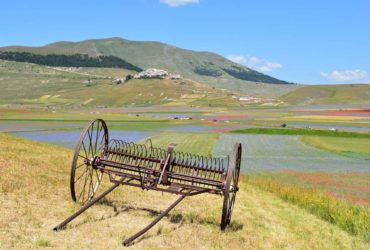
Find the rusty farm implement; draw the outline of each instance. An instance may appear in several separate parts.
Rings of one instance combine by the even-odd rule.
[[[176,194],[179,198],[146,227],[123,242],[124,245],[130,245],[135,239],[143,234],[156,224],[186,197],[206,193],[224,196],[221,221],[220,226],[222,230],[226,229],[230,223],[236,195],[238,188],[242,148],[240,143],[236,143],[231,155],[223,158],[209,157],[174,151],[175,144],[170,144],[167,149],[153,147],[150,139],[144,144],[137,144],[115,139],[110,139],[106,123],[99,118],[89,123],[85,128],[76,147],[71,170],[70,185],[72,200],[83,205],[79,210],[54,228],[55,232],[61,230],[70,222],[120,185],[137,187],[147,190],[154,190]],[[97,196],[97,191],[104,175],[108,176],[112,186]]]

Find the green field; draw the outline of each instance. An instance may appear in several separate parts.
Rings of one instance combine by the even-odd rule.
[[[322,137],[316,137],[306,136],[302,138],[302,141],[308,145],[321,149],[341,153],[358,153],[370,156],[370,142],[369,138],[358,138],[354,137],[350,138],[344,138]]]
[[[311,129],[289,128],[248,128],[250,129],[235,130],[231,131],[232,133],[249,134],[255,134],[278,135],[294,135],[317,136],[338,137],[355,138],[370,138],[370,133],[360,133],[341,131],[320,130],[316,129]]]
[[[6,135],[0,133],[0,206],[1,210],[0,221],[1,232],[0,237],[1,246],[6,249],[31,249],[45,247],[61,249],[102,248],[116,249],[121,247],[122,240],[142,228],[152,220],[155,215],[173,201],[175,197],[157,192],[144,192],[136,188],[122,187],[111,194],[104,200],[86,212],[63,231],[56,233],[52,231],[53,227],[80,207],[71,201],[69,190],[69,172],[73,151]],[[222,198],[216,196],[204,195],[187,199],[135,244],[134,249],[158,249],[162,248],[183,249],[184,245],[193,249],[243,249],[247,246],[257,249],[276,248],[284,248],[353,249],[368,249],[369,245],[361,236],[355,236],[334,224],[324,221],[304,208],[293,205],[268,192],[261,190],[246,178],[242,179],[234,210],[231,228],[224,233],[219,230]],[[109,184],[107,177],[103,182],[103,187]],[[103,241],[102,236],[106,237]]]
[[[214,144],[218,141],[219,134],[215,133],[180,133],[168,132],[166,133],[162,133],[151,138],[153,145],[157,147],[167,148],[170,143],[177,144],[174,151],[179,151],[198,154],[200,155],[207,156],[211,154],[213,150]]]

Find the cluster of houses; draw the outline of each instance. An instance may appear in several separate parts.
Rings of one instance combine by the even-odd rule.
[[[178,74],[171,73],[165,70],[152,68],[149,68],[145,70],[134,75],[127,75],[126,77],[122,78],[117,78],[112,81],[114,83],[119,84],[124,83],[132,79],[163,79],[167,78],[168,79],[175,80],[182,79],[182,75]]]

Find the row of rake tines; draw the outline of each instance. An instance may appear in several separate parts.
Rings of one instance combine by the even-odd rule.
[[[108,160],[125,164],[137,166],[138,168],[143,167],[158,170],[160,170],[160,160],[165,161],[169,152],[165,149],[152,146],[151,140],[149,139],[143,144],[139,144],[132,142],[128,142],[121,140],[111,139],[109,143],[109,151],[116,152],[107,155]],[[216,181],[221,181],[222,177],[222,173],[224,173],[228,166],[229,160],[229,156],[221,158],[221,157],[204,156],[183,152],[174,151],[172,154],[171,172],[188,176],[193,176],[200,177]]]

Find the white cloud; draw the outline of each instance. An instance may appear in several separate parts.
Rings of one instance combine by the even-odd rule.
[[[347,70],[339,71],[335,70],[330,73],[323,72],[319,73],[325,78],[329,80],[336,81],[346,82],[351,81],[357,81],[366,80],[368,76],[368,74],[367,72],[363,70],[356,69],[354,70]]]
[[[230,60],[239,64],[242,64],[253,69],[264,73],[266,72],[270,72],[276,69],[282,68],[284,66],[281,64],[276,62],[272,62],[268,60],[254,56],[253,56],[233,55],[235,56],[228,56],[227,58]]]
[[[172,7],[176,7],[188,4],[197,3],[201,2],[199,1],[201,0],[160,0],[160,2],[168,5]]]

